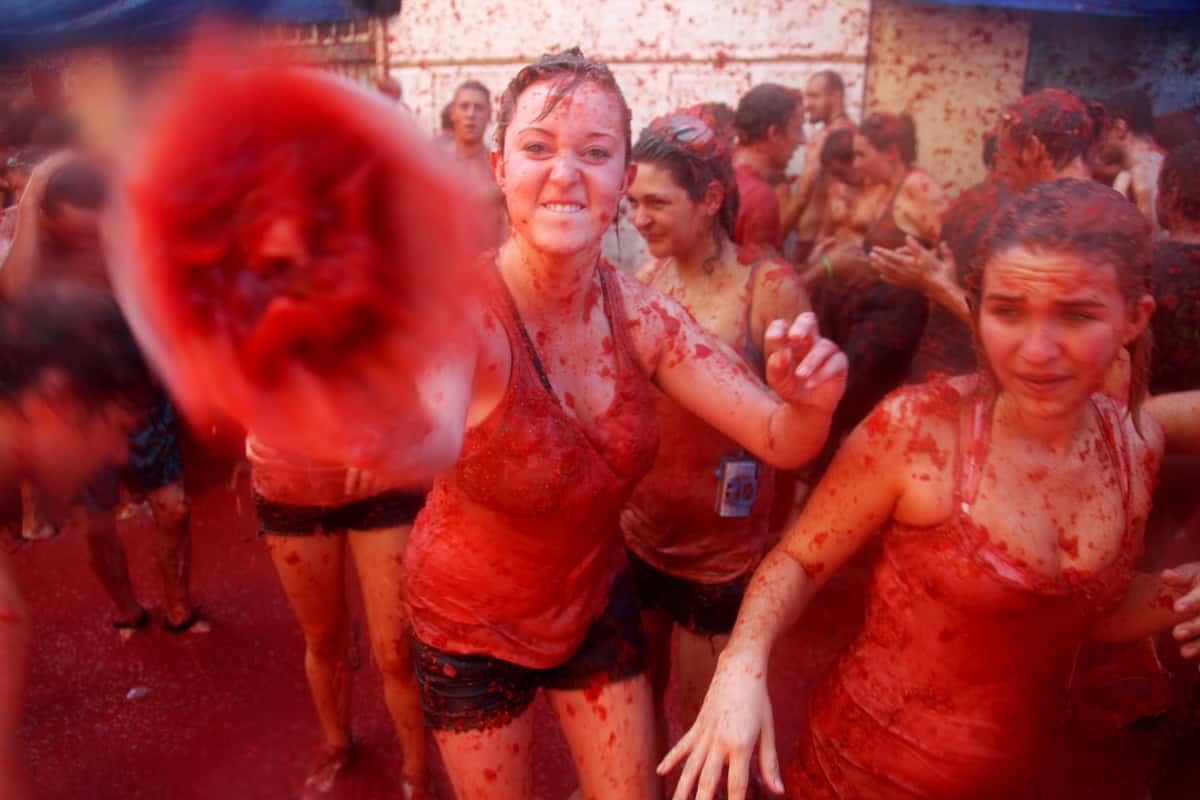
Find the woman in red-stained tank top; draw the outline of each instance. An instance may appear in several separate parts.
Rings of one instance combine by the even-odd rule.
[[[697,723],[664,762],[665,769],[687,757],[677,797],[687,796],[698,779],[700,800],[711,797],[724,762],[729,761],[730,800],[743,798],[751,751],[761,736],[761,765],[769,783],[783,791],[765,687],[770,644],[796,618],[816,590],[877,530],[883,528],[883,555],[874,574],[863,631],[816,691],[795,770],[789,770],[788,791],[805,798],[1033,798],[1053,795],[1043,780],[1056,771],[1054,730],[1067,714],[1075,654],[1085,640],[1132,641],[1172,626],[1181,640],[1200,632],[1200,565],[1192,564],[1156,575],[1134,572],[1162,446],[1162,431],[1141,409],[1148,358],[1148,226],[1134,208],[1109,189],[1087,181],[1065,180],[1035,186],[1006,206],[988,235],[972,309],[987,368],[979,374],[907,388],[886,399],[847,439],[795,526],[757,571]],[[1124,346],[1130,348],[1135,378],[1129,409],[1100,393],[1107,372]]]
[[[672,661],[676,664],[683,721],[692,723],[731,627],[750,575],[766,551],[776,472],[744,451],[741,446],[657,390],[653,392],[662,437],[655,463],[621,514],[621,522],[650,649],[650,670],[658,721],[659,749],[664,754],[667,741],[665,698]],[[735,246],[731,240],[739,199],[728,146],[705,120],[685,111],[657,118],[643,131],[632,151],[638,170],[626,197],[630,219],[646,242],[651,256],[636,273],[640,281],[679,302],[700,324],[762,375],[765,330],[773,318],[792,318],[809,306],[796,269],[759,248]],[[677,658],[672,659],[672,640],[677,641]]]
[[[417,673],[425,713],[459,798],[523,798],[532,796],[533,698],[543,689],[574,756],[583,796],[624,800],[658,796],[653,766],[654,718],[644,668],[645,648],[617,519],[637,480],[651,467],[659,440],[652,385],[765,462],[789,469],[811,457],[820,447],[844,380],[845,360],[831,343],[818,337],[812,315],[773,321],[765,336],[768,384],[695,323],[680,305],[611,268],[600,257],[600,243],[634,174],[628,108],[608,68],[573,51],[549,55],[520,71],[502,97],[493,163],[511,222],[509,238],[478,266],[486,302],[477,327],[479,342],[461,455],[451,470],[438,478],[415,525],[405,557]]]

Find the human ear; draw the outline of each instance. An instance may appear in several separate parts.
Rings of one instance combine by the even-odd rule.
[[[503,193],[504,188],[505,174],[505,166],[502,154],[499,149],[488,152],[491,167],[497,184]]]
[[[1156,305],[1154,298],[1149,294],[1144,294],[1132,303],[1124,334],[1124,344],[1128,346],[1134,342],[1148,326]]]
[[[634,181],[637,173],[637,163],[630,161],[627,165],[624,173],[623,182],[620,189],[620,192],[623,196],[628,190]]]
[[[718,181],[713,180],[708,183],[700,199],[700,204],[706,213],[712,215],[716,215],[719,211],[724,200],[725,190]]]

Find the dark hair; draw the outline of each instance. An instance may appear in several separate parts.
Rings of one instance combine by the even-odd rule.
[[[75,286],[55,285],[31,290],[0,309],[0,391],[9,402],[17,403],[23,392],[35,388],[47,369],[63,372],[79,402],[87,408],[98,408],[110,402],[118,402],[135,407],[145,401],[152,383],[147,367],[119,308],[107,292]]]
[[[1200,124],[1197,120],[1197,115],[1200,111],[1200,107],[1178,109],[1159,116],[1155,121],[1155,130],[1154,137],[1161,146],[1169,150],[1192,141],[1200,140]]]
[[[104,175],[95,167],[82,160],[71,160],[55,171],[48,179],[41,208],[52,215],[64,204],[93,211],[99,211],[103,206],[107,197],[107,181]]]
[[[30,145],[41,148],[50,149],[61,149],[75,145],[78,138],[78,127],[74,119],[58,114],[46,114],[39,119],[30,134]]]
[[[732,152],[735,141],[734,122],[735,112],[727,103],[711,101],[680,109],[678,113],[691,115],[703,120]]]
[[[736,110],[733,123],[739,143],[745,145],[752,144],[766,137],[771,127],[786,128],[801,101],[795,92],[781,85],[765,82],[754,87],[741,97]]]
[[[1133,86],[1116,91],[1104,101],[1104,106],[1110,118],[1124,120],[1132,131],[1140,135],[1153,136],[1154,127],[1153,102],[1147,93]]]
[[[1159,197],[1172,205],[1184,219],[1194,222],[1200,222],[1200,141],[1193,141],[1171,150],[1164,160],[1159,177],[1158,189]]]
[[[915,124],[909,113],[893,114],[882,112],[875,112],[868,116],[861,125],[859,131],[871,144],[876,150],[883,150],[895,144],[899,156],[903,163],[910,166],[916,161],[917,151],[917,144]]]
[[[822,78],[826,90],[834,92],[844,93],[844,83],[842,78],[838,72],[829,69],[816,72],[811,78]]]
[[[1055,88],[1047,88],[1026,96],[1006,108],[1001,114],[1001,125],[1017,145],[1023,147],[1030,137],[1036,137],[1042,144],[1056,169],[1062,169],[1075,158],[1084,155],[1096,141],[1107,125],[1107,116],[1102,105],[1094,101],[1086,101],[1068,91]]]
[[[440,120],[441,130],[444,132],[452,132],[454,128],[451,112],[452,102],[445,104],[441,112]]]
[[[636,162],[653,164],[667,168],[677,185],[684,189],[693,201],[699,201],[711,182],[715,181],[722,187],[723,199],[717,214],[717,220],[728,235],[733,238],[738,206],[738,195],[730,151],[726,142],[701,118],[686,113],[676,113],[654,119],[641,133],[633,151],[633,157]]]
[[[982,141],[981,158],[983,165],[990,171],[994,170],[996,166],[997,137],[994,132],[989,132],[984,134]]]
[[[452,97],[456,99],[461,92],[465,90],[471,90],[480,92],[486,97],[486,102],[490,104],[491,100],[491,95],[490,91],[484,84],[477,80],[471,79],[463,82],[457,87]]]
[[[837,162],[847,165],[853,164],[854,155],[853,144],[854,132],[848,128],[840,128],[830,132],[823,143],[819,156],[821,166],[825,167],[832,163]]]
[[[577,46],[558,53],[543,54],[537,61],[522,68],[507,86],[501,97],[495,134],[498,151],[503,152],[505,135],[510,124],[519,98],[531,85],[543,81],[552,81],[552,86],[538,120],[544,119],[566,98],[571,96],[583,82],[592,82],[612,92],[618,100],[622,114],[626,148],[625,156],[628,163],[632,155],[631,111],[613,74],[603,62],[586,58]]]
[[[983,279],[987,263],[998,254],[1015,246],[1053,252],[1067,252],[1087,256],[1087,264],[1114,268],[1118,290],[1130,304],[1151,293],[1152,255],[1149,224],[1138,208],[1118,192],[1095,181],[1064,178],[1035,185],[1008,201],[994,220],[977,258],[977,268],[969,271],[968,289],[974,316],[978,320]],[[1151,330],[1148,326],[1130,347],[1132,377],[1129,402],[1135,425],[1147,391],[1152,340]]]

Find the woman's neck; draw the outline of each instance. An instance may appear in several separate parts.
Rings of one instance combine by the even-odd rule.
[[[910,166],[905,164],[901,161],[898,161],[893,164],[887,183],[889,196],[893,194],[900,188],[911,169]]]
[[[1079,434],[1086,426],[1088,415],[1087,404],[1062,415],[1054,417],[1034,417],[1023,412],[1007,393],[1001,392],[996,400],[993,415],[993,424],[1006,426],[1022,439],[1036,444],[1040,449],[1053,454],[1056,459],[1064,462],[1071,454]]]
[[[677,253],[672,256],[677,270],[680,275],[688,278],[701,276],[706,277],[712,276],[728,260],[728,256],[732,254],[732,244],[723,231],[716,234],[715,229],[711,229],[696,240],[688,251]]]
[[[599,242],[583,251],[565,256],[537,250],[515,233],[501,246],[497,259],[499,270],[523,317],[539,317],[565,321],[580,318],[595,301],[596,271],[601,256]]]

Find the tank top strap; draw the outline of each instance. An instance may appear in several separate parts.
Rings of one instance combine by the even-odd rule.
[[[602,257],[597,269],[604,305],[604,310],[612,332],[614,344],[621,354],[618,360],[618,367],[622,370],[637,362],[634,358],[635,349],[630,338],[628,321],[622,293],[616,274],[616,270]]]
[[[991,427],[991,414],[995,399],[995,392],[976,388],[965,403],[959,428],[957,448],[958,471],[955,493],[961,510],[968,515],[977,496],[982,476],[982,469],[990,445]]]
[[[758,271],[764,261],[762,257],[754,259],[750,265],[747,278],[747,295],[748,299],[743,317],[742,334],[742,355],[762,373],[765,369],[765,359],[764,355],[755,341],[752,332],[752,323],[754,304],[754,289]]]
[[[1128,522],[1131,516],[1130,502],[1131,496],[1132,468],[1128,445],[1128,440],[1124,423],[1125,407],[1106,395],[1092,394],[1090,401],[1099,421],[1102,437],[1117,469],[1123,504]]]

